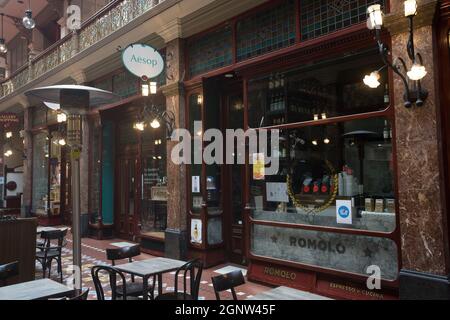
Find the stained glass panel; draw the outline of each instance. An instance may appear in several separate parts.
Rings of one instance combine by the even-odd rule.
[[[237,27],[237,60],[240,61],[269,52],[294,44],[296,27],[295,24],[295,0],[289,0],[278,6],[261,13],[256,14],[238,22]]]
[[[366,21],[366,11],[368,6],[378,3],[384,4],[384,1],[376,0],[300,0],[300,7],[301,35],[301,40],[309,40],[349,26],[355,24]]]
[[[208,71],[228,65],[232,63],[232,37],[231,28],[227,26],[227,27],[205,35],[188,43],[188,49],[189,71],[191,77]]]

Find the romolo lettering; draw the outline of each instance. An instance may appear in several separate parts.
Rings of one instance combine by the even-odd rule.
[[[297,238],[292,236],[289,241],[290,245],[295,247],[306,248],[314,250],[326,251],[328,252],[335,253],[344,254],[346,250],[345,246],[341,243],[333,244],[329,241],[320,240],[318,241],[314,239]]]
[[[137,63],[150,65],[154,67],[158,65],[158,64],[157,60],[153,59],[149,59],[145,57],[136,57],[136,55],[133,55],[131,59],[131,62],[133,62]]]
[[[295,280],[296,278],[296,273],[283,270],[277,268],[269,267],[265,267],[264,269],[264,273],[273,276],[275,276],[291,280]]]

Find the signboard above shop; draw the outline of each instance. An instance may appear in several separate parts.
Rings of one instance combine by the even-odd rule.
[[[144,44],[132,44],[125,48],[122,52],[122,59],[123,63],[127,70],[136,76],[145,79],[145,78],[150,79],[154,78],[158,76],[163,72],[164,68],[164,61],[160,53],[154,48],[148,45]]]

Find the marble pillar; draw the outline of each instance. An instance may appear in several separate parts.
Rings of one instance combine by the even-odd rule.
[[[167,221],[167,228],[165,234],[165,256],[173,258],[184,258],[187,251],[186,228],[187,223],[186,194],[186,167],[183,165],[176,165],[171,160],[171,156],[172,149],[177,142],[167,140],[167,168],[168,186]],[[184,71],[183,46],[185,42],[181,39],[176,39],[167,43],[166,50],[166,64],[167,84],[162,89],[166,97],[166,110],[175,114],[175,128],[183,128],[185,124],[185,101],[182,83],[181,83]]]
[[[416,51],[422,55],[428,73],[421,83],[428,92],[428,98],[422,107],[405,108],[403,98],[405,88],[399,76],[394,76],[394,94],[396,126],[398,192],[401,241],[401,249],[402,269],[400,273],[400,298],[419,298],[428,299],[449,297],[449,287],[447,257],[448,248],[444,235],[444,217],[442,184],[440,178],[442,174],[440,163],[440,149],[438,119],[438,101],[436,97],[436,90],[438,86],[438,78],[435,72],[435,52],[433,20],[437,1],[424,0],[419,2],[418,14],[415,20],[414,38]],[[391,1],[391,13],[384,19],[392,38],[392,57],[401,57],[411,66],[406,49],[409,33],[406,19],[403,12],[403,1]]]
[[[31,132],[32,124],[32,109],[28,107],[24,109],[24,150],[25,156],[23,170],[23,195],[21,215],[25,217],[31,216],[32,198],[32,179],[33,167],[32,169],[33,161],[33,136]]]

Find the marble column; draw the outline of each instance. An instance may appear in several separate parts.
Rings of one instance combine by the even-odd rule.
[[[167,211],[167,228],[165,234],[165,256],[173,258],[184,258],[187,251],[186,228],[187,215],[186,202],[186,167],[183,165],[177,165],[172,162],[170,157],[172,149],[177,142],[167,140],[167,166],[168,188],[169,192],[168,196]],[[162,89],[166,97],[166,110],[175,114],[175,128],[183,128],[185,123],[185,101],[182,83],[182,74],[184,74],[184,65],[183,50],[184,41],[178,38],[167,43],[166,50],[166,64],[167,84]]]
[[[25,217],[31,216],[32,198],[32,181],[33,167],[32,169],[33,161],[33,136],[31,132],[32,124],[32,110],[29,106],[24,109],[24,129],[23,133],[24,143],[24,150],[25,156],[23,168],[23,200],[21,214],[24,218]]]
[[[398,193],[401,240],[401,251],[402,269],[400,273],[400,298],[411,299],[418,298],[429,299],[450,297],[447,259],[448,247],[444,235],[445,214],[442,204],[445,196],[440,178],[442,174],[440,163],[440,150],[438,118],[438,101],[436,95],[438,84],[438,78],[435,72],[435,52],[433,18],[435,14],[437,1],[424,0],[419,2],[418,13],[415,19],[414,37],[416,50],[423,56],[424,64],[428,73],[422,82],[423,88],[427,89],[429,94],[428,98],[422,107],[405,108],[403,104],[403,94],[405,89],[400,77],[394,75],[395,126],[396,126]],[[409,35],[407,21],[403,12],[403,1],[391,1],[391,13],[385,19],[386,25],[392,37],[392,57],[401,57],[411,66],[406,49],[406,45]]]

